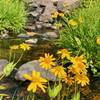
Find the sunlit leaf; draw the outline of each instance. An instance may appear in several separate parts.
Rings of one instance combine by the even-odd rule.
[[[75,94],[71,100],[80,100],[80,92],[77,92],[76,95]]]
[[[80,47],[81,43],[81,42],[79,38],[75,37],[76,44],[77,43]]]
[[[62,84],[60,82],[59,85],[58,85],[52,89],[51,88],[49,85],[48,89],[50,98],[55,98],[60,92],[62,88]]]
[[[9,97],[9,95],[7,94],[0,93],[0,96],[5,96]]]
[[[0,85],[0,90],[4,90],[8,88],[7,87],[2,85]]]
[[[8,64],[7,64],[4,69],[3,71],[5,76],[9,76],[13,70],[16,65],[16,64],[12,62]]]

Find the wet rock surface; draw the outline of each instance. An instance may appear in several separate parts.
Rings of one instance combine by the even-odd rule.
[[[15,78],[18,80],[25,81],[24,77],[22,76],[27,73],[27,74],[31,75],[33,70],[34,71],[40,72],[40,73],[42,77],[52,81],[56,80],[56,78],[53,74],[46,70],[41,67],[39,61],[37,60],[33,60],[35,61],[31,61],[26,63],[21,66],[20,67],[17,72]]]
[[[54,20],[51,15],[56,12],[59,11],[63,13],[67,13],[71,11],[75,8],[76,8],[80,5],[79,0],[25,0],[27,5],[28,15],[28,19],[27,24],[25,29],[28,31],[38,32],[38,34],[43,34],[43,36],[47,35],[47,33],[51,32],[52,35],[47,36],[48,39],[48,37],[53,38],[51,37],[56,38],[58,38],[59,34],[57,32],[56,36],[57,35],[56,37],[54,33],[54,36],[52,33],[58,30],[53,24]]]

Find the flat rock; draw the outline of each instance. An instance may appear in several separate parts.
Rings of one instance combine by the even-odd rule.
[[[30,36],[26,34],[22,34],[24,33],[17,35],[18,38],[29,38]]]
[[[26,73],[30,75],[31,75],[33,70],[34,71],[40,72],[40,73],[42,77],[48,79],[46,80],[51,80],[52,81],[56,80],[56,78],[53,74],[48,71],[47,71],[41,67],[39,61],[37,60],[33,60],[35,61],[31,61],[26,63],[21,66],[20,67],[17,72],[15,78],[18,80],[25,81],[26,79],[22,76]]]
[[[36,38],[32,39],[25,40],[25,43],[32,44],[36,44],[38,41],[38,39]]]
[[[28,15],[34,18],[34,17],[38,17],[39,15],[40,14],[36,11],[32,11],[34,12],[29,12]]]
[[[29,12],[36,10],[37,7],[38,9],[38,5],[36,3],[32,3],[28,5],[28,11],[31,11]]]
[[[32,37],[33,36],[37,35],[38,33],[30,31],[26,32],[26,34]]]
[[[42,29],[43,25],[43,23],[42,22],[38,22],[37,20],[36,25],[37,30],[38,29]]]
[[[56,7],[54,6],[52,2],[51,3],[47,5],[43,13],[43,15],[42,13],[39,19],[39,21],[46,22],[52,22],[53,21],[51,16],[52,14],[53,13],[57,11]]]
[[[46,6],[52,3],[52,1],[50,0],[33,0],[34,3],[42,6]]]
[[[7,39],[11,37],[6,33],[4,33],[0,35],[1,40],[2,39]]]
[[[46,28],[53,30],[57,30],[57,28],[53,25],[50,23],[43,23],[43,27]]]
[[[3,72],[4,67],[8,64],[8,61],[5,59],[0,59],[0,76]]]
[[[58,0],[57,5],[57,9],[63,12],[68,13],[70,11],[71,11],[76,8],[80,5],[80,0]]]
[[[28,27],[27,25],[25,29],[28,31],[35,31],[36,30],[36,26],[34,25],[28,25]]]
[[[58,36],[57,32],[47,32],[43,34],[45,36],[43,37],[52,38],[58,38]]]

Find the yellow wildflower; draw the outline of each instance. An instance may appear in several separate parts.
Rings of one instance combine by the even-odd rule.
[[[64,70],[63,66],[56,66],[56,67],[51,69],[51,71],[55,76],[59,78],[63,78],[66,77],[66,72]]]
[[[57,54],[61,54],[61,58],[64,59],[65,57],[69,59],[70,57],[70,52],[66,49],[62,49],[58,51]]]
[[[12,50],[16,50],[19,49],[19,46],[17,45],[12,45],[14,46],[10,46],[11,51]]]
[[[71,62],[74,64],[81,63],[86,63],[86,58],[85,60],[83,55],[80,56],[76,56],[71,58]]]
[[[38,87],[45,93],[46,92],[44,88],[46,88],[46,86],[44,84],[48,81],[40,76],[40,72],[37,72],[33,71],[32,74],[32,76],[28,75],[29,74],[24,74],[24,78],[31,81],[30,85],[28,86],[27,90],[30,91],[31,91],[32,89],[33,93],[35,93]]]
[[[87,76],[84,74],[78,74],[75,76],[75,80],[76,80],[78,84],[81,84],[81,86],[86,86],[84,85],[89,84],[89,80]]]
[[[55,12],[50,16],[53,18],[57,18],[59,14],[57,11]]]
[[[69,66],[69,72],[73,72],[71,73],[76,74],[79,73],[77,74],[82,73],[86,73],[87,72],[86,67],[87,66],[83,63],[78,63],[74,65],[73,64],[70,68]]]
[[[68,77],[64,78],[65,83],[69,85],[69,86],[73,85],[74,81],[74,78],[72,77],[66,76]]]
[[[64,16],[64,13],[58,13],[59,16],[62,17]]]
[[[52,62],[56,59],[52,57],[54,56],[46,53],[45,52],[45,57],[40,57],[39,61],[41,66],[43,67],[41,68],[45,68],[47,70],[51,68],[51,67],[55,65],[55,62]]]
[[[96,43],[99,45],[100,45],[100,37],[97,37]]]
[[[78,24],[75,20],[72,19],[68,21],[68,25],[75,26],[79,25]]]
[[[69,73],[77,74],[75,73],[77,72],[75,67],[73,66],[71,66],[67,69],[69,69],[68,72]]]
[[[24,50],[24,51],[29,50],[30,50],[30,45],[25,43],[21,43],[23,44],[20,44],[20,48]]]
[[[64,13],[60,13],[57,11],[55,12],[50,16],[53,18],[57,18],[58,16],[63,17],[64,15]]]

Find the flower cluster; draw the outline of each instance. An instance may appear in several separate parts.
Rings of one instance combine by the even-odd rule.
[[[86,86],[84,85],[89,84],[89,80],[87,76],[87,72],[86,68],[87,68],[86,62],[87,64],[86,60],[85,60],[83,55],[79,56],[72,57],[71,54],[73,54],[66,49],[62,49],[57,52],[58,56],[58,59],[54,58],[54,56],[49,54],[50,53],[45,53],[44,57],[40,57],[39,62],[40,62],[40,66],[44,69],[49,71],[46,72],[50,71],[57,79],[58,80],[60,80],[60,82],[64,82],[70,86],[74,84],[75,83],[77,83],[77,85],[80,84],[82,86]],[[41,77],[39,72],[32,72],[32,76],[28,75],[29,74],[24,74],[24,78],[25,78],[31,81],[31,84],[29,85],[27,90],[29,91],[33,90],[31,91],[36,92],[37,88],[37,87],[41,88],[44,93],[45,91],[44,87],[45,88],[47,87],[44,85],[47,81],[47,80]],[[73,63],[67,68],[64,68],[64,64],[63,62],[64,60],[69,61],[71,62],[69,63]],[[59,64],[56,62],[61,61],[61,63]]]
[[[20,49],[25,50],[23,51],[30,50],[31,49],[30,45],[25,43],[23,43],[19,45],[14,45],[10,46],[11,51],[12,50],[16,50]]]
[[[63,66],[64,66],[62,62],[62,65],[57,64],[55,60],[57,59],[53,58],[53,55],[45,54],[45,57],[40,57],[39,62],[40,60],[40,65],[47,70],[50,70],[57,78],[64,79],[66,83],[69,83],[67,84],[71,85],[75,82],[77,82],[77,84],[81,84],[81,86],[86,86],[84,85],[89,84],[89,80],[87,76],[87,72],[86,68],[87,68],[86,62],[87,64],[86,60],[83,55],[79,56],[71,57],[71,52],[70,52],[66,49],[62,49],[58,51],[57,54],[60,55],[61,60],[62,59],[61,61],[63,61],[64,58],[65,59],[69,60],[72,64],[68,67],[67,73],[66,71]],[[82,77],[82,79],[79,78]]]
[[[57,11],[55,12],[50,16],[53,18],[57,18],[58,16],[63,17],[64,15],[64,13],[60,13]]]
[[[73,75],[75,83],[76,82],[78,83],[76,84],[81,84],[81,86],[86,86],[84,85],[89,84],[89,80],[87,76],[87,72],[86,67],[87,69],[86,61],[87,60],[85,60],[83,55],[79,56],[71,57],[70,62],[71,60],[72,65],[69,67],[68,74]]]

